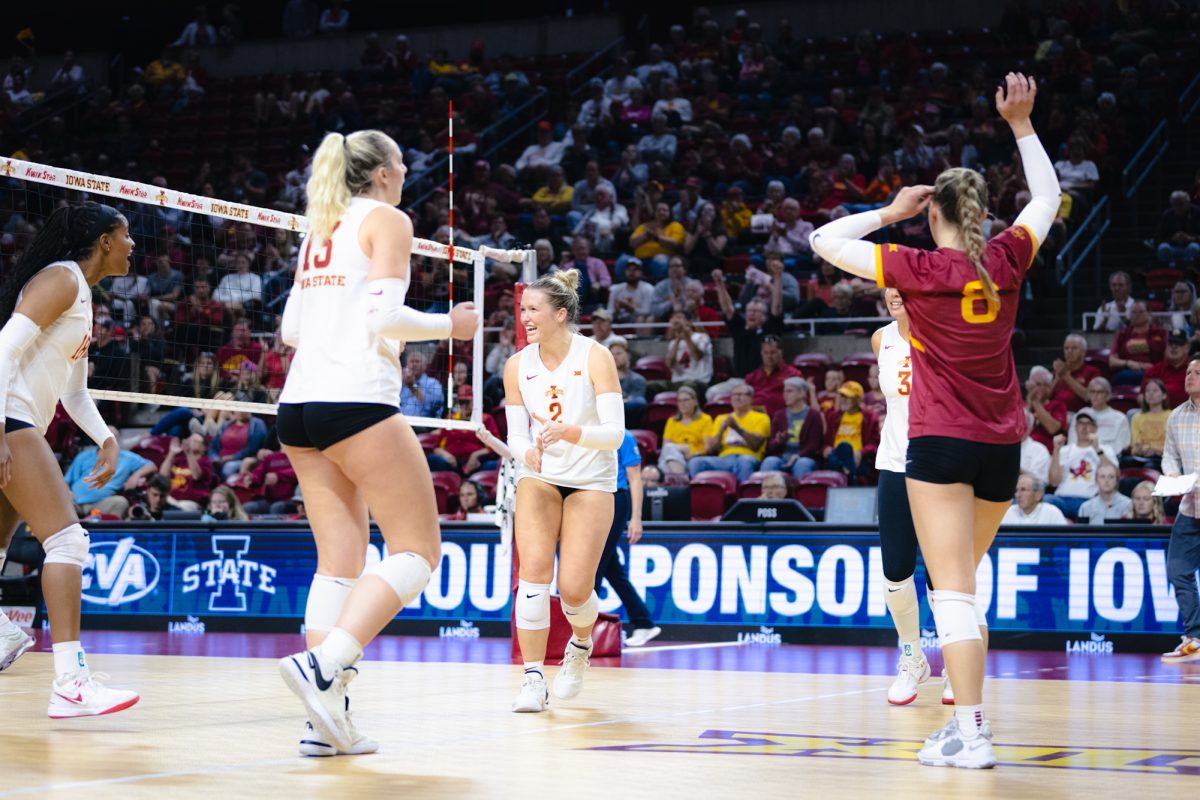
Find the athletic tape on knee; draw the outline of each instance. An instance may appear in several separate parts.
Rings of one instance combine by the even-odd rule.
[[[410,552],[402,552],[387,557],[373,566],[367,574],[380,578],[390,586],[401,601],[405,607],[422,592],[428,584],[432,570],[428,562],[420,555]]]
[[[76,566],[81,568],[85,565],[89,550],[90,540],[87,532],[80,524],[76,523],[49,537],[42,544],[45,554],[44,564],[60,564]]]
[[[518,583],[517,595],[514,606],[516,628],[524,630],[544,630],[550,628],[550,589],[549,584],[536,584],[520,579]]]
[[[598,616],[598,597],[594,589],[586,601],[579,606],[569,606],[565,601],[561,604],[564,615],[573,628],[587,628],[594,624]]]
[[[357,582],[356,578],[346,578],[314,574],[310,587],[305,610],[305,630],[322,632],[331,630],[336,624],[342,608]]]
[[[982,639],[975,610],[975,599],[973,595],[947,590],[935,590],[931,594],[935,600],[933,612],[941,648],[962,641]]]

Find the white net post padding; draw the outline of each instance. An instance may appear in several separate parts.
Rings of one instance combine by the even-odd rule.
[[[207,215],[269,228],[279,228],[302,234],[307,233],[308,221],[303,215],[246,205],[118,178],[93,174],[11,158],[0,159],[0,178],[47,185],[92,196],[110,197],[122,202],[176,208],[194,214]],[[193,408],[241,411],[274,415],[277,411],[277,404],[202,399],[194,397],[133,392],[90,390],[95,399]],[[482,423],[482,394],[484,354],[483,329],[482,324],[475,332],[472,368],[473,400],[470,420],[450,420],[407,416],[409,423],[415,427],[476,430]],[[533,251],[502,251],[483,247],[484,252],[456,246],[454,250],[454,262],[472,264],[474,298],[482,315],[485,258],[528,263]],[[428,240],[413,239],[413,254],[443,259],[449,258],[449,246]]]

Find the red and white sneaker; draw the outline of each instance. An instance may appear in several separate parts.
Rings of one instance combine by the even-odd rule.
[[[104,673],[91,673],[86,675],[64,676],[54,682],[48,708],[48,717],[58,719],[110,714],[124,710],[136,704],[141,698],[136,692],[109,688],[103,685],[101,681],[106,681],[111,677]]]
[[[10,621],[6,621],[0,628],[0,673],[9,668],[15,661],[35,644],[35,640],[24,632],[21,628]]]
[[[1164,654],[1160,657],[1163,663],[1184,663],[1194,661],[1200,661],[1200,638],[1185,635],[1181,637],[1181,643],[1172,651]]]
[[[942,705],[955,705],[955,698],[952,686],[948,677],[947,671],[944,667],[941,674],[943,680]]]

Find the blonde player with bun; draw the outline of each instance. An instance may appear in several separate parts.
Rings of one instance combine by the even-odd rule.
[[[580,692],[592,649],[591,633],[598,613],[598,599],[594,589],[595,575],[612,521],[617,480],[617,452],[624,436],[624,408],[616,365],[608,349],[577,333],[579,273],[574,269],[546,274],[527,287],[521,299],[521,323],[527,332],[528,346],[508,359],[504,375],[509,448],[520,467],[516,495],[515,537],[521,565],[514,611],[517,634],[525,669],[521,690],[511,707],[514,712],[539,712],[547,709],[549,698],[543,668],[550,624],[550,584],[554,576],[556,548],[559,556],[557,584],[564,614],[574,630],[553,686],[556,697],[569,700]]]
[[[310,722],[299,752],[313,756],[375,752],[379,744],[358,733],[349,714],[345,687],[356,674],[362,650],[402,608],[422,592],[440,559],[440,530],[431,478],[421,446],[398,407],[402,385],[400,355],[403,342],[473,337],[480,318],[470,302],[455,306],[449,314],[425,314],[405,306],[413,232],[411,220],[398,209],[406,171],[398,145],[386,134],[368,129],[348,135],[328,134],[315,154],[307,188],[309,229],[283,316],[280,335],[297,350],[281,394],[277,422],[278,437],[297,474],[316,541],[318,560],[305,611],[307,651],[280,660],[281,675],[306,706]],[[381,529],[388,555],[364,574],[371,516]]]

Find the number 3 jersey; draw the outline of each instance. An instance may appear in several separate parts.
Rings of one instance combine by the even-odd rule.
[[[900,335],[898,322],[894,321],[882,329],[878,359],[879,384],[886,401],[886,415],[876,456],[876,468],[904,474],[908,439],[909,417],[909,399],[912,389],[912,364],[910,344]]]
[[[535,442],[542,425],[534,417],[575,425],[598,425],[600,421],[597,413],[595,392],[588,370],[588,358],[591,348],[600,345],[588,338],[573,333],[567,355],[554,371],[547,369],[540,359],[540,347],[536,344],[527,345],[519,354],[519,382],[523,404],[530,417],[530,439]],[[615,492],[617,481],[617,451],[585,448],[560,440],[544,450],[541,473],[535,473],[522,463],[519,479],[532,476],[558,486]]]
[[[386,203],[356,196],[326,242],[315,244],[310,237],[302,246],[290,302],[299,302],[299,343],[279,399],[280,403],[329,402],[362,402],[398,406],[402,387],[399,343],[374,334],[367,325],[369,259],[359,245],[360,228],[366,216]]]
[[[73,370],[80,369],[86,373],[79,377],[86,383],[87,355],[91,339],[92,323],[91,291],[77,263],[73,261],[54,262],[41,270],[68,268],[77,281],[77,291],[71,306],[40,334],[23,353],[9,387],[6,412],[7,417],[30,423],[44,434],[54,416],[57,404],[66,389]],[[24,294],[23,289],[17,298],[18,305]]]
[[[876,278],[879,286],[900,290],[909,319],[914,372],[910,411],[909,436],[945,436],[983,443],[1006,444],[1021,442],[1027,426],[1011,346],[1021,284],[1039,245],[1027,227],[1015,224],[986,242],[982,264],[998,290],[999,303],[987,299],[975,268],[962,251],[946,248],[929,251],[894,245],[876,245]]]

